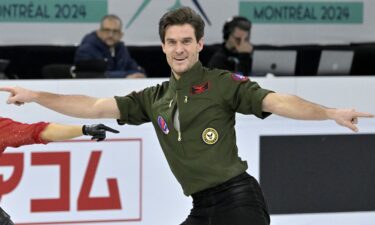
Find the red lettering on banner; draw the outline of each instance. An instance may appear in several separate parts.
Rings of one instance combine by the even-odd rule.
[[[31,199],[31,212],[40,212],[63,211],[69,211],[70,207],[70,152],[54,152],[50,153],[32,153],[31,158],[31,165],[58,165],[60,168],[60,194],[59,198],[53,199]]]
[[[98,165],[101,155],[101,151],[95,151],[91,153],[91,154],[84,178],[84,180],[79,194],[78,201],[78,207],[77,205],[78,210],[94,210],[117,209],[122,209],[118,185],[116,180],[118,179],[112,178],[107,179],[107,183],[109,190],[109,197],[90,197],[89,194],[91,190]]]
[[[0,199],[5,194],[9,193],[15,189],[18,185],[21,179],[23,173],[24,165],[24,154],[22,153],[4,153],[0,158],[0,166],[13,166],[14,168],[13,172],[10,178],[6,181],[4,181],[3,175],[0,174]]]

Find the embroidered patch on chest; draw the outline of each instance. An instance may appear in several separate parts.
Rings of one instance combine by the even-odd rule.
[[[166,122],[162,116],[158,116],[157,120],[159,127],[160,127],[164,134],[168,134],[169,132],[169,130]]]
[[[210,145],[215,144],[218,140],[219,136],[217,131],[213,128],[207,128],[203,131],[202,136],[202,138],[205,143]]]
[[[191,94],[200,94],[208,90],[209,90],[210,85],[209,82],[205,82],[205,83],[197,85],[192,86],[191,89]]]
[[[231,74],[231,78],[235,81],[244,82],[248,81],[249,79],[248,77],[241,74],[236,73],[232,73],[234,74]]]

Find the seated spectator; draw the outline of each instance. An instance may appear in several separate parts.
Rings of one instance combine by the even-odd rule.
[[[228,70],[233,72],[240,73],[243,75],[248,76],[251,71],[252,57],[253,47],[250,41],[250,34],[252,25],[250,21],[244,17],[237,16],[231,18],[227,21],[225,23],[223,27],[223,37],[224,41],[220,49],[215,52],[209,62],[208,67],[212,68],[216,68]]]
[[[115,15],[105,15],[101,21],[100,28],[86,35],[83,39],[75,54],[75,58],[74,61],[76,65],[89,60],[90,62],[97,61],[97,62],[104,61],[108,67],[104,73],[107,78],[144,78],[145,74],[143,70],[130,55],[127,48],[121,40],[123,36],[121,19]]]

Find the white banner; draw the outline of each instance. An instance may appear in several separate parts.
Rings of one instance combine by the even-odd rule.
[[[44,45],[48,44],[65,45],[74,45],[79,44],[83,36],[99,27],[99,18],[106,13],[116,14],[122,18],[125,32],[124,41],[129,45],[160,45],[158,34],[158,22],[161,16],[170,9],[184,5],[189,6],[201,14],[206,23],[205,42],[209,44],[222,42],[222,26],[227,19],[235,15],[241,15],[251,18],[254,22],[251,39],[254,44],[284,45],[303,44],[337,44],[359,42],[373,42],[375,35],[374,17],[375,2],[371,0],[330,0],[290,1],[272,0],[266,1],[238,0],[234,1],[230,0],[159,0],[155,1],[147,0],[130,1],[116,0],[96,0],[92,2],[85,0],[74,1],[70,0],[58,1],[33,0],[29,1],[21,0],[0,0],[0,28],[2,32],[0,38],[0,45]]]

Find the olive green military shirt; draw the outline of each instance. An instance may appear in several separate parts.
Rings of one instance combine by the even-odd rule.
[[[252,114],[260,118],[264,118],[270,114],[262,112],[262,100],[271,91],[263,89],[256,83],[241,75],[222,70],[215,69],[211,70],[202,66],[198,61],[190,70],[186,72],[177,81],[172,74],[169,81],[122,97],[115,97],[121,115],[120,124],[138,125],[147,122],[152,122],[161,146],[172,171],[184,190],[185,195],[190,195],[197,192],[220,184],[246,171],[247,163],[238,156],[238,150],[236,145],[235,124],[235,113]],[[175,129],[173,118],[178,107],[179,131]]]

